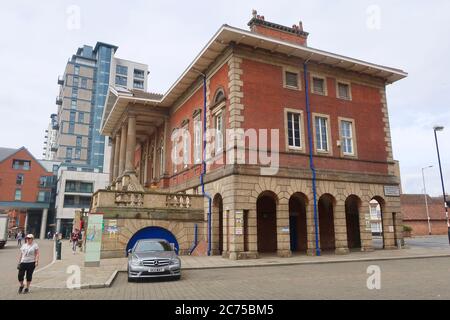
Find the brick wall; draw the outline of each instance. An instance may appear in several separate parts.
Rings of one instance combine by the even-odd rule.
[[[39,181],[41,176],[52,176],[52,173],[47,172],[31,155],[26,149],[21,149],[20,151],[0,163],[0,202],[15,202],[15,193],[16,189],[22,189],[22,202],[36,202],[38,197],[38,193],[41,189],[39,187]],[[29,171],[13,169],[13,159],[31,161],[31,168]],[[24,184],[20,187],[16,185],[17,174],[24,174]]]

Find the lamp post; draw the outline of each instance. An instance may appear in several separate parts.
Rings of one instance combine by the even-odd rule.
[[[443,177],[441,161],[440,156],[438,140],[437,135],[438,130],[439,132],[444,130],[444,126],[436,126],[432,129],[434,129],[435,140],[436,142],[436,146],[438,158],[440,173],[442,187],[443,193],[444,202],[446,219],[447,221],[448,230],[449,244],[450,242],[450,224],[448,212],[448,206],[446,196],[444,181]]]
[[[424,193],[425,202],[426,210],[428,225],[429,235],[433,234],[432,233],[431,225],[430,220],[429,210],[428,205],[428,201],[427,197],[428,197],[426,189],[425,178],[424,170],[425,172],[425,170],[433,167],[434,166],[430,166],[422,168],[423,187]]]

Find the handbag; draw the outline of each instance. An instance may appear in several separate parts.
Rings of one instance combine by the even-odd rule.
[[[18,263],[17,268],[17,270],[20,270],[21,266],[21,263]]]

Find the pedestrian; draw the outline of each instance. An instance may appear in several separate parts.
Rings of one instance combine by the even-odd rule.
[[[35,269],[39,263],[39,256],[40,256],[38,244],[34,241],[34,237],[31,233],[25,237],[25,241],[24,245],[20,248],[20,254],[18,264],[18,280],[20,284],[19,290],[18,292],[19,294],[23,293],[28,294],[32,281],[33,274]],[[25,275],[26,277],[26,289],[24,283]]]
[[[21,247],[22,245],[23,235],[24,235],[22,231],[19,231],[18,235],[17,233],[17,238],[18,246]]]
[[[79,232],[77,228],[71,235],[72,249],[74,255],[76,253],[76,249],[78,245],[79,236]]]
[[[47,235],[47,239],[50,240],[52,238],[51,235],[51,231],[48,231]]]

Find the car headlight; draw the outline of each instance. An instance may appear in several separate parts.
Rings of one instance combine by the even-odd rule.
[[[131,264],[135,266],[142,266],[143,264],[141,260],[134,258],[131,259]]]
[[[179,259],[175,259],[177,260],[171,260],[170,265],[174,265],[179,266],[181,263]]]

